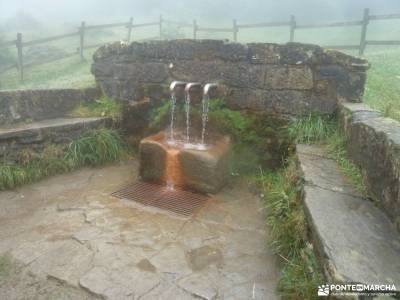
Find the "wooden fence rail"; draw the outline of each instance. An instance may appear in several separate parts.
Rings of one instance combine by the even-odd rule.
[[[134,23],[134,19],[131,17],[128,22],[123,22],[93,25],[87,25],[82,21],[77,31],[65,34],[29,41],[23,41],[22,33],[17,34],[16,40],[1,42],[0,48],[5,47],[15,46],[17,51],[17,65],[21,82],[24,77],[24,67],[29,67],[24,63],[23,48],[35,45],[73,37],[78,37],[79,46],[76,50],[83,62],[84,58],[84,50],[101,46],[102,44],[85,45],[86,36],[89,32],[101,29],[121,27],[127,30],[126,42],[130,42],[133,38],[134,29],[146,27],[158,27],[158,36],[143,40],[163,39],[164,24],[171,24],[183,28],[191,28],[193,31],[192,38],[197,40],[199,32],[218,33],[227,33],[232,34],[232,40],[237,42],[240,31],[258,28],[279,27],[289,27],[289,41],[294,43],[296,31],[317,28],[344,27],[360,26],[360,39],[357,44],[345,45],[329,45],[324,47],[345,50],[358,50],[360,55],[363,55],[367,46],[380,46],[385,45],[392,46],[396,46],[400,45],[400,36],[398,40],[367,40],[368,26],[372,21],[400,19],[400,14],[370,15],[369,9],[365,8],[363,14],[363,19],[352,21],[312,24],[298,24],[293,14],[288,21],[276,22],[264,22],[248,24],[238,24],[236,19],[232,20],[232,27],[215,27],[199,26],[196,19],[192,23],[169,20],[160,16],[158,21],[143,23]],[[43,62],[37,63],[29,63],[29,66],[39,64]],[[62,57],[53,59],[53,60],[65,58],[63,55]],[[77,54],[67,54],[66,57]]]

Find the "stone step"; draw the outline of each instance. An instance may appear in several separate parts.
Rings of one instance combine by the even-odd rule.
[[[51,119],[29,123],[15,124],[6,127],[4,126],[0,128],[0,157],[13,161],[19,151],[25,148],[37,149],[46,144],[63,144],[68,143],[77,138],[85,131],[106,126],[110,123],[110,119],[99,117],[90,117],[86,118],[59,118]]]
[[[395,227],[383,212],[370,201],[362,197],[347,180],[334,160],[328,158],[326,151],[322,146],[315,146],[297,145],[297,154],[305,181],[304,192],[304,202],[305,210],[311,230],[313,243],[329,283],[395,284],[396,288],[400,290],[400,239]]]

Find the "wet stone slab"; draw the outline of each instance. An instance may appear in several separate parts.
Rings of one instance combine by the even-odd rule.
[[[305,178],[304,197],[305,210],[312,232],[313,242],[317,249],[323,263],[324,271],[330,283],[345,283],[354,282],[366,284],[395,284],[396,287],[400,286],[400,240],[393,224],[385,214],[369,200],[361,197],[359,193],[352,188],[335,162],[328,158],[326,150],[320,146],[297,145],[299,161]]]
[[[61,299],[265,299],[278,299],[275,291],[278,273],[275,258],[266,247],[265,218],[262,203],[242,185],[236,184],[227,187],[215,196],[209,205],[192,218],[185,218],[158,210],[145,209],[139,205],[112,197],[111,193],[127,183],[138,179],[138,163],[134,160],[100,169],[85,169],[69,174],[54,177],[44,181],[9,192],[0,193],[0,207],[8,213],[0,214],[0,256],[6,253],[22,267],[21,276],[12,277],[0,286],[0,294],[12,299],[19,299],[26,292],[34,298],[45,299],[46,292],[41,289],[43,285],[52,287],[50,295],[62,293]],[[35,288],[22,272],[28,273],[42,283]],[[15,290],[12,286],[18,286],[19,290]]]

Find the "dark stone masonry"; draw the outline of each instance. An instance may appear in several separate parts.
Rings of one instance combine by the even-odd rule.
[[[15,123],[40,121],[48,119],[65,117],[72,109],[80,103],[93,100],[100,96],[100,91],[95,88],[82,89],[84,90],[74,89],[62,89],[34,90],[0,91],[0,125],[9,125]]]
[[[368,106],[362,103],[342,103],[340,109],[340,121],[348,142],[347,147],[348,153],[350,157],[361,169],[369,192],[380,207],[382,207],[395,223],[400,231],[400,123],[392,119],[383,117],[381,113],[372,109]]]
[[[41,153],[45,147],[51,144],[67,144],[78,137],[87,130],[95,129],[110,124],[110,120],[103,118],[71,118],[70,113],[76,106],[87,101],[92,101],[101,96],[99,89],[95,88],[82,89],[84,90],[74,89],[32,90],[0,91],[0,159],[4,162],[12,163],[19,162],[26,153]]]
[[[172,80],[206,82],[218,82],[225,99],[231,108],[261,111],[276,115],[306,115],[312,112],[327,114],[332,113],[337,109],[338,101],[361,102],[368,65],[367,61],[350,56],[337,51],[326,50],[314,45],[291,43],[285,45],[269,44],[241,44],[212,40],[195,41],[191,40],[177,40],[142,43],[133,43],[129,45],[118,43],[103,46],[95,53],[92,71],[101,90],[108,96],[130,101],[132,105],[148,100],[157,101],[168,98],[167,87]]]

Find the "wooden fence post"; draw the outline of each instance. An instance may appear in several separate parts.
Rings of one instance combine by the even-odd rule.
[[[361,34],[359,50],[359,55],[363,55],[366,47],[366,39],[367,29],[369,22],[369,8],[365,8],[364,11],[362,23]]]
[[[234,42],[237,42],[237,35],[238,31],[237,20],[235,19],[233,19],[233,38]]]
[[[198,27],[196,19],[194,19],[193,22],[193,39],[196,39],[197,37],[197,33]]]
[[[296,27],[296,23],[295,16],[293,15],[291,15],[290,22],[290,42],[294,42],[295,32]]]
[[[18,57],[18,68],[20,76],[20,80],[23,81],[24,79],[23,53],[22,34],[23,33],[17,33],[16,45],[17,49]]]
[[[85,22],[83,21],[79,30],[80,36],[80,55],[81,61],[84,61],[84,44],[85,28]]]
[[[132,30],[133,22],[133,18],[131,16],[128,24],[128,30],[127,41],[129,44],[131,40]]]
[[[161,40],[163,35],[162,31],[162,27],[163,19],[162,15],[160,15],[159,22],[159,35]]]

